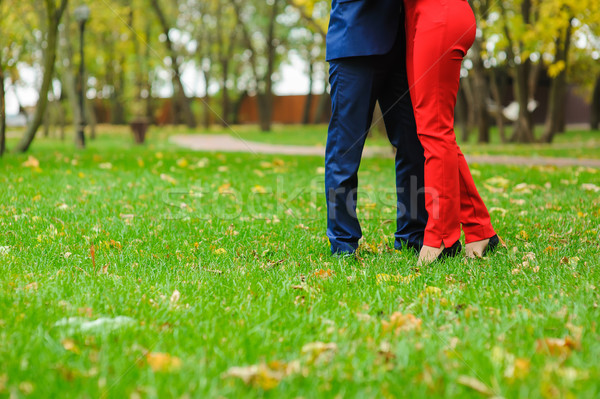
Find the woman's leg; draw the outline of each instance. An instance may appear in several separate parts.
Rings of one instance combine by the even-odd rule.
[[[452,246],[460,237],[460,190],[457,146],[453,129],[454,107],[462,58],[463,54],[448,43],[447,20],[448,6],[437,0],[406,0],[407,8],[407,24],[409,77],[411,96],[414,108],[418,134],[424,149],[425,165],[426,206],[428,213],[428,221],[424,237],[424,245],[437,248]]]
[[[461,222],[467,236],[467,243],[494,235],[486,208],[477,191],[465,160],[456,142],[454,131],[454,110],[459,84],[462,59],[474,40],[475,32],[475,19],[467,2],[463,0],[405,0],[407,15],[407,26],[409,81],[419,137],[425,150],[425,184],[427,189],[426,204],[429,217],[424,240],[426,246],[435,248],[450,247],[459,239]]]
[[[460,196],[461,203],[460,210],[460,215],[462,228],[465,233],[465,241],[467,244],[475,242],[487,239],[495,235],[491,222],[489,213],[485,205],[478,192],[466,161],[460,149],[458,149],[459,153]]]

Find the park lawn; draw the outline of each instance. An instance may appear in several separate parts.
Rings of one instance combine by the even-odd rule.
[[[563,157],[600,159],[600,131],[593,131],[577,129],[570,130],[566,133],[557,135],[552,144],[502,144],[496,128],[493,127],[490,132],[491,140],[490,144],[482,144],[477,142],[477,132],[473,132],[466,143],[457,138],[464,153],[472,155],[509,155],[533,157]],[[272,131],[267,133],[261,132],[257,126],[251,125],[235,125],[228,127],[214,126],[207,130],[200,127],[193,129],[182,127],[164,127],[152,129],[150,134],[166,138],[173,134],[227,134],[237,138],[249,141],[273,144],[318,146],[323,148],[326,144],[327,130],[327,125],[274,125]],[[390,146],[388,139],[380,133],[375,133],[366,139],[366,146]],[[104,127],[103,131],[112,133],[116,131],[115,127]],[[542,127],[538,126],[536,134],[541,137]],[[127,134],[126,129],[122,127],[119,134]],[[507,128],[507,136],[510,136],[510,128]]]
[[[99,139],[82,152],[71,149],[72,144],[40,139],[30,154],[8,156],[0,161],[0,396],[33,397],[144,397],[153,398],[178,397],[419,397],[594,398],[600,396],[599,264],[600,173],[598,169],[475,165],[472,171],[499,233],[509,247],[483,260],[467,261],[460,258],[418,269],[414,253],[392,251],[394,223],[392,159],[365,159],[361,165],[359,211],[365,237],[357,259],[330,257],[325,233],[322,158],[194,153],[165,144],[155,136],[146,147],[131,147],[129,140]]]
[[[593,131],[577,129],[570,130],[564,134],[558,134],[552,144],[544,144],[540,143],[528,144],[501,143],[496,127],[492,127],[490,134],[490,144],[482,144],[477,142],[477,135],[474,130],[467,142],[462,142],[459,136],[457,138],[463,152],[468,155],[508,155],[532,157],[561,157],[595,159],[600,159],[600,131]],[[168,138],[174,135],[199,134],[224,134],[247,141],[272,144],[313,146],[325,147],[327,138],[327,125],[284,125],[274,124],[271,132],[264,133],[255,125],[234,125],[226,127],[214,125],[207,129],[199,127],[192,129],[182,126],[172,126],[150,127],[149,135],[159,148],[168,146]],[[98,129],[100,140],[96,143],[101,148],[109,148],[117,143],[129,143],[131,139],[131,134],[128,126],[100,125]],[[386,137],[377,132],[366,138],[366,145],[376,147],[389,147],[390,143]],[[9,134],[8,147],[13,147],[22,133],[18,130],[11,130]],[[71,129],[67,127],[67,144],[71,141]],[[538,125],[536,135],[540,137],[542,128]],[[507,135],[510,136],[510,128],[507,128]],[[35,146],[41,145],[37,140]]]

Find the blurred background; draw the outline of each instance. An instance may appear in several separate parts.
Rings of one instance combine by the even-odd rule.
[[[0,0],[0,151],[26,151],[37,136],[74,141],[81,148],[105,126],[123,126],[142,133],[150,126],[182,125],[190,132],[208,132],[220,126],[249,125],[265,133],[280,125],[322,125],[316,131],[325,138],[330,109],[325,43],[331,1],[301,0]],[[498,0],[492,1],[470,1],[478,22],[477,40],[463,63],[461,88],[457,104],[457,135],[462,141],[496,142],[549,143],[568,128],[598,130],[600,115],[600,3],[596,0]],[[374,132],[385,132],[376,109]]]

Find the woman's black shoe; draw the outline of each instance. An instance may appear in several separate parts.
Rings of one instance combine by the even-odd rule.
[[[489,238],[489,240],[488,244],[484,250],[482,256],[485,256],[495,251],[500,243],[501,242],[497,234],[496,233],[493,237]]]
[[[436,259],[436,261],[443,260],[444,258],[453,257],[457,256],[462,250],[462,246],[460,241],[458,239],[451,247],[445,248],[444,249]],[[490,242],[491,244],[491,240],[490,238]]]

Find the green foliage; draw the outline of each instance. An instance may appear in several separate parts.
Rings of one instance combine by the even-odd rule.
[[[500,235],[506,240],[509,249],[474,263],[456,259],[417,270],[415,253],[390,249],[394,227],[393,159],[365,159],[360,172],[359,212],[365,235],[358,260],[330,257],[326,240],[321,158],[243,154],[204,154],[168,147],[160,131],[153,131],[147,147],[130,147],[128,136],[104,133],[84,151],[65,150],[63,145],[41,139],[32,155],[10,156],[2,162],[0,204],[0,395],[20,397],[307,397],[505,397],[510,398],[597,397],[600,392],[600,338],[595,324],[600,317],[598,223],[600,201],[593,187],[600,185],[598,169],[471,165],[474,177]],[[228,220],[215,216],[219,214],[240,213]]]

